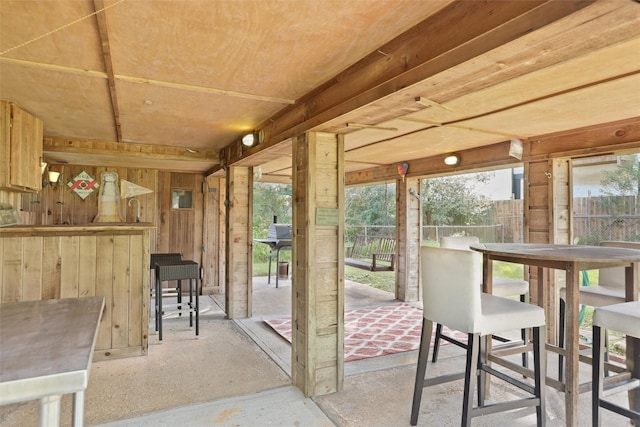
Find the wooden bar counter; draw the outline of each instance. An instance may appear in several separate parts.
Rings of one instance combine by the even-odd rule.
[[[98,333],[93,360],[105,360],[146,354],[148,349],[150,235],[156,228],[148,224],[103,224],[76,226],[14,226],[0,228],[0,302],[12,302],[92,296],[105,296],[105,307]]]

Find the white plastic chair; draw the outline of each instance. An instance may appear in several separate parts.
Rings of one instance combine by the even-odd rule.
[[[584,286],[579,287],[579,302],[581,304],[593,307],[601,307],[625,302],[625,267],[612,267],[599,269],[598,285]],[[565,334],[566,290],[563,286],[560,290],[559,325],[559,331],[558,339],[559,347],[564,348],[565,344]],[[633,249],[640,249],[640,242],[610,241],[602,241],[599,246],[615,247]],[[564,357],[560,355],[558,361],[559,380],[563,381],[564,361]],[[605,360],[608,360],[608,351],[605,350]],[[609,341],[605,332],[605,344]]]
[[[595,308],[593,318],[593,359],[592,382],[592,423],[593,427],[600,426],[601,417],[600,408],[604,408],[636,421],[636,425],[640,425],[640,364],[637,359],[640,354],[640,301],[634,301]],[[614,330],[635,338],[633,342],[636,358],[632,373],[624,372],[615,377],[608,377],[607,396],[616,391],[629,391],[630,408],[628,409],[605,399],[603,383],[604,351],[603,343],[606,329]]]
[[[497,277],[493,277],[492,294],[501,297],[506,297],[519,296],[521,302],[527,302],[527,298],[529,290],[529,283],[525,280]],[[445,248],[465,250],[470,250],[470,246],[479,243],[479,238],[476,236],[447,236],[439,238],[440,247]],[[467,348],[465,344],[453,338],[442,333],[442,325],[438,324],[436,328],[436,333],[434,347],[432,355],[432,362],[437,362],[439,351],[440,341],[444,340],[463,348]],[[521,329],[521,339],[523,343],[528,342],[527,329]],[[522,354],[522,366],[528,367],[528,358],[526,353]],[[506,343],[509,340],[495,335],[493,338]]]
[[[472,417],[508,410],[536,406],[537,426],[544,426],[546,422],[545,405],[545,384],[546,360],[544,348],[545,338],[545,311],[540,307],[484,293],[478,285],[482,279],[482,255],[473,251],[428,247],[421,247],[421,271],[423,286],[423,323],[410,423],[416,426],[424,387],[464,378],[464,387],[462,417],[462,426],[470,426]],[[487,357],[483,336],[510,330],[533,327],[534,379],[533,386],[515,377],[509,377],[503,372],[498,372],[486,363]],[[447,375],[425,380],[433,323],[443,324],[451,329],[466,333],[468,337],[465,374]],[[486,373],[496,376],[530,393],[531,397],[484,406]],[[473,392],[478,380],[478,406],[473,408]]]

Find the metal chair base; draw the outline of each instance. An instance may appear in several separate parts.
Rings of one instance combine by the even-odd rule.
[[[487,364],[487,354],[483,338],[476,334],[468,334],[466,365],[464,374],[460,373],[445,375],[433,378],[425,379],[433,326],[433,322],[423,318],[422,333],[419,352],[410,423],[413,427],[417,424],[422,396],[423,388],[464,378],[463,406],[461,423],[463,427],[471,425],[471,419],[480,416],[519,408],[536,406],[537,426],[542,427],[546,425],[545,404],[545,392],[544,379],[546,374],[545,333],[544,326],[533,328],[534,380],[533,386],[496,370]],[[486,373],[497,377],[531,394],[531,397],[493,404],[485,406]],[[478,399],[477,406],[473,407],[473,393],[476,388],[477,381]]]

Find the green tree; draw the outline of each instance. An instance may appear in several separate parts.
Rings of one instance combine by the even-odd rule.
[[[490,177],[485,174],[474,174],[472,175],[464,175],[434,178],[424,180],[422,195],[425,220],[425,225],[479,225],[489,223],[493,216],[493,204],[489,198],[476,192],[474,188],[474,183],[485,183]]]
[[[290,224],[292,220],[292,186],[288,184],[260,183],[254,183],[253,194],[253,238],[266,238],[269,225],[273,223],[274,217],[277,217],[278,223]],[[254,246],[254,260],[262,262],[268,259],[269,249],[267,245],[255,243]]]
[[[604,197],[600,197],[599,201],[609,214],[614,215],[635,214],[637,211],[638,197],[640,194],[640,167],[637,155],[626,155],[619,158],[618,167],[613,171],[605,171],[604,176],[600,183],[602,187],[601,191]]]
[[[353,241],[353,234],[359,233],[359,226],[395,226],[396,214],[396,203],[395,199],[396,191],[396,187],[394,181],[389,183],[354,187],[349,187],[345,189],[345,209],[346,241]]]

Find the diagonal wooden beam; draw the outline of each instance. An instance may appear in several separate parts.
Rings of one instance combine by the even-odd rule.
[[[480,2],[458,1],[447,6],[440,11],[376,50],[326,83],[263,123],[258,129],[264,130],[265,140],[258,150],[244,151],[235,148],[236,142],[225,148],[227,165],[231,165],[290,138],[297,136],[351,111],[355,111],[389,95],[395,94],[440,72],[469,60],[571,14],[589,5],[592,1],[521,1],[515,2],[493,1]]]
[[[120,119],[120,114],[117,94],[115,84],[115,80],[110,49],[107,20],[105,11],[103,10],[105,7],[103,0],[94,0],[94,9],[101,12],[95,14],[98,28],[98,34],[100,39],[103,59],[107,76],[107,80],[111,101],[114,120],[116,131],[117,141],[121,143],[123,140]]]

